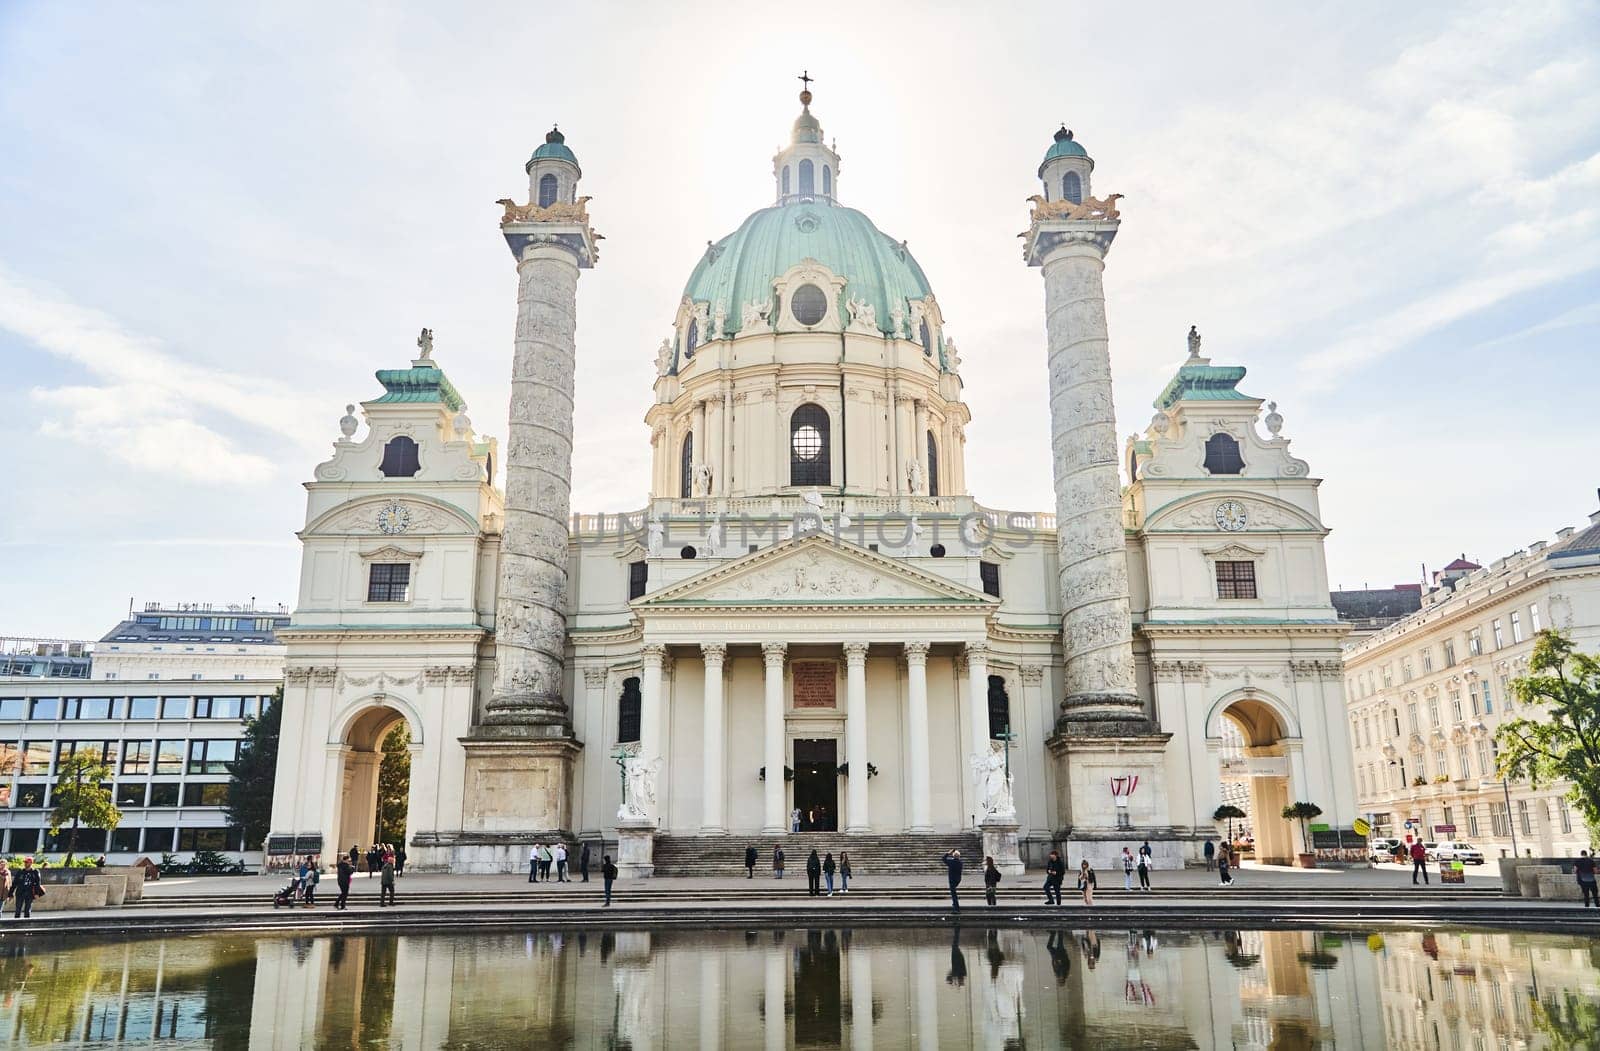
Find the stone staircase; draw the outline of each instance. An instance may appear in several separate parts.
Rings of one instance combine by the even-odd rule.
[[[848,852],[854,876],[908,875],[943,876],[942,855],[951,848],[960,849],[968,874],[975,873],[982,863],[980,836],[969,832],[898,834],[797,833],[780,835],[707,837],[658,835],[654,842],[654,863],[656,876],[690,877],[743,876],[746,847],[755,846],[758,856],[755,875],[772,878],[772,850],[780,844],[785,852],[785,879],[805,877],[805,861],[814,848],[822,858],[831,851],[837,861],[840,852]]]

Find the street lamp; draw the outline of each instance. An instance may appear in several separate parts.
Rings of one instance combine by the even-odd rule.
[[[1508,780],[1503,779],[1496,781],[1480,780],[1480,789],[1490,788],[1497,785],[1502,788],[1504,794],[1508,827],[1510,831],[1513,849],[1513,858],[1519,856],[1515,827],[1515,823],[1512,816]]]

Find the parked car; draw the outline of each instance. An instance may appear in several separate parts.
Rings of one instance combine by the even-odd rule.
[[[1435,844],[1425,844],[1428,860],[1440,862],[1445,861],[1458,861],[1465,864],[1484,865],[1485,859],[1483,853],[1469,843],[1457,841],[1442,841]]]
[[[1401,841],[1392,837],[1383,837],[1371,840],[1370,851],[1370,856],[1372,863],[1377,864],[1396,861],[1395,852]]]

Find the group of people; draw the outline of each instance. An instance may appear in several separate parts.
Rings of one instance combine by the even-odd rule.
[[[822,895],[825,880],[825,896],[833,896],[836,890],[835,879],[839,879],[839,893],[848,893],[852,870],[848,852],[841,852],[836,861],[831,851],[819,856],[819,852],[812,848],[805,863],[808,885],[808,894],[813,897]],[[780,844],[773,848],[771,864],[775,879],[783,879],[787,858]],[[747,879],[751,879],[760,857],[755,846],[749,846],[746,850],[744,862],[747,870]]]
[[[396,877],[403,876],[407,856],[403,843],[394,845],[386,844],[371,844],[364,855],[366,871],[369,878],[382,871],[386,859],[392,861]],[[358,868],[363,858],[358,844],[352,844],[348,855],[353,871]]]
[[[565,844],[559,841],[552,844],[534,844],[530,849],[528,857],[529,869],[528,882],[551,881],[553,871],[555,882],[573,882],[569,877],[569,850]],[[581,882],[588,882],[591,862],[591,849],[589,843],[582,843],[578,858],[578,868]]]
[[[1125,845],[1120,858],[1124,873],[1124,890],[1134,890],[1133,879],[1137,873],[1140,891],[1151,891],[1150,872],[1154,867],[1152,850],[1147,840],[1138,848],[1137,855]],[[1046,860],[1043,888],[1046,904],[1061,905],[1061,891],[1069,868],[1059,851],[1051,850]],[[940,859],[946,868],[952,907],[960,909],[958,890],[963,875],[963,863],[959,850],[951,850]],[[1078,868],[1076,886],[1085,905],[1092,905],[1094,893],[1098,885],[1098,877],[1090,861],[1085,857]],[[996,890],[1003,877],[992,857],[984,856],[983,879],[987,905],[997,904]],[[1218,857],[1212,844],[1208,841],[1206,855],[1209,863],[1215,860],[1220,871],[1222,885],[1232,884],[1227,851]]]
[[[4,858],[0,856],[0,900],[14,900],[13,918],[31,917],[31,910],[34,900],[45,895],[40,873],[34,866],[34,858],[30,855],[23,858],[21,868],[13,870]]]
[[[1207,839],[1202,848],[1206,871],[1218,871],[1221,885],[1228,886],[1234,882],[1232,872],[1234,857],[1234,843],[1226,841],[1217,842]]]

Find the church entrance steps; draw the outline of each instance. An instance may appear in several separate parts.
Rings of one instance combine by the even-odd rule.
[[[781,846],[785,855],[785,878],[805,879],[805,864],[810,851],[816,850],[821,858],[831,851],[837,861],[842,851],[849,854],[854,878],[887,875],[937,875],[944,872],[939,860],[947,850],[960,849],[969,876],[982,865],[980,836],[967,832],[914,834],[850,834],[827,832],[808,832],[783,835],[735,835],[714,837],[657,835],[654,846],[655,876],[680,877],[745,876],[745,853],[752,845],[757,851],[756,873],[771,879],[773,847]]]

